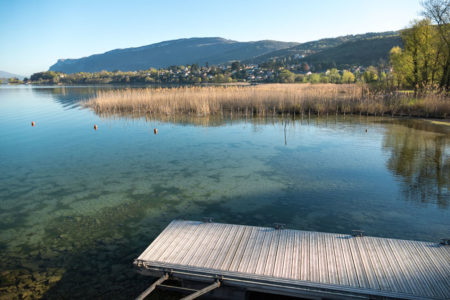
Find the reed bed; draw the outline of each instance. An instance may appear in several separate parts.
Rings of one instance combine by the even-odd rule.
[[[367,85],[349,84],[265,84],[249,86],[196,86],[169,88],[131,88],[108,91],[100,91],[93,97],[88,100],[83,104],[100,114],[167,115],[191,115],[202,116],[232,114],[262,116],[313,114],[318,115],[331,114],[400,115],[442,118],[450,117],[450,102],[448,95],[436,94],[429,94],[414,98],[412,94],[395,92],[380,94],[371,93]]]

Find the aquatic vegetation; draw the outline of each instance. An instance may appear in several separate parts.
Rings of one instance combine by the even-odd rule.
[[[264,84],[249,86],[198,86],[167,88],[158,88],[124,89],[105,91],[100,91],[93,97],[87,100],[83,105],[92,109],[98,114],[133,114],[146,115],[150,114],[165,115],[178,115],[183,114],[200,116],[234,114],[249,116],[292,115],[314,114],[318,115],[333,114],[400,115],[445,118],[450,115],[450,102],[446,94],[426,94],[418,98],[411,98],[410,93],[390,93],[386,94],[372,91],[367,85],[345,84],[338,85],[334,84]]]

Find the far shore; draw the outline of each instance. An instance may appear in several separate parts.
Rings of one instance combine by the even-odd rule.
[[[106,91],[100,91],[93,97],[87,100],[83,105],[101,114],[179,115],[191,115],[200,116],[231,114],[237,114],[258,116],[293,115],[313,114],[318,116],[332,114],[359,114],[379,116],[389,115],[444,119],[450,117],[450,101],[447,94],[425,93],[414,98],[414,94],[406,92],[396,92],[374,93],[367,85],[361,84],[275,84],[239,85],[184,86],[168,88],[128,88]]]

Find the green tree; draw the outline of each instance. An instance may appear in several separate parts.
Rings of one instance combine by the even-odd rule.
[[[360,82],[362,81],[362,75],[360,70],[358,69],[357,69],[354,74],[355,76],[355,81]]]
[[[441,80],[445,68],[443,61],[444,58],[440,41],[437,30],[431,23],[430,19],[422,19],[424,20],[414,21],[412,27],[406,30],[401,33],[404,48],[401,52],[398,48],[393,48],[390,53],[391,63],[395,74],[399,81],[407,87],[413,88],[416,91],[431,87]]]
[[[329,78],[329,81],[332,83],[340,83],[341,81],[341,76],[336,68],[333,68],[329,70],[328,69],[327,74]]]
[[[355,77],[353,73],[349,71],[345,70],[343,72],[342,78],[342,82],[345,83],[351,83],[355,82]]]
[[[298,82],[304,82],[305,76],[302,74],[298,74],[296,75],[295,76],[295,80],[293,81]]]
[[[14,78],[9,78],[8,81],[8,83],[13,84],[17,84],[24,83],[16,77],[12,77]]]
[[[330,83],[330,77],[324,74],[321,74],[320,77],[320,82],[323,83]]]
[[[369,66],[363,74],[363,78],[364,82],[368,83],[372,83],[373,82],[378,81],[378,72],[377,68],[373,66]]]
[[[235,71],[239,71],[240,69],[240,62],[238,61],[233,61],[231,65],[231,70]]]
[[[412,69],[409,63],[407,63],[405,54],[403,56],[403,51],[400,47],[396,46],[390,50],[390,61],[392,68],[393,84],[399,88],[406,84],[406,78],[407,74],[411,73]]]
[[[289,70],[284,69],[279,73],[278,78],[278,82],[285,83],[293,83],[295,80],[295,74],[289,71]]]
[[[310,75],[309,78],[309,82],[312,83],[320,83],[320,78],[321,78],[320,74],[314,73]]]

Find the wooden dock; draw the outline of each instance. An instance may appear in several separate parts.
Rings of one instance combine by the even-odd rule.
[[[222,287],[228,286],[247,290],[308,298],[347,299],[351,298],[366,299],[450,299],[450,246],[437,243],[337,234],[214,223],[174,220],[164,230],[136,260],[135,264],[142,274],[157,276],[167,274],[173,278],[203,282],[214,282],[220,280]]]

